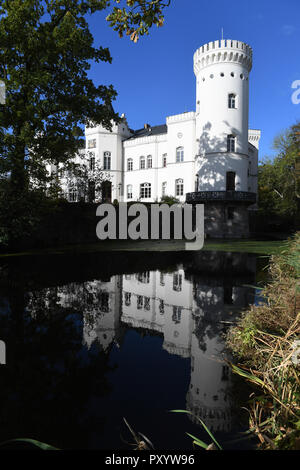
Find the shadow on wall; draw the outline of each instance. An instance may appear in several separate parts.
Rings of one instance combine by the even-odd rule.
[[[202,134],[198,141],[198,151],[195,159],[198,169],[197,173],[199,182],[198,191],[204,190],[208,191],[212,191],[216,190],[216,183],[223,182],[224,190],[226,189],[226,171],[237,171],[231,164],[232,158],[232,154],[227,154],[227,140],[226,135],[239,135],[238,130],[229,126],[228,122],[224,121],[224,122],[228,128],[228,134],[224,134],[224,139],[220,139],[215,136],[212,137],[210,132],[212,127],[211,123],[207,122],[203,128]],[[225,153],[216,160],[213,155],[209,156],[210,153],[220,153]]]

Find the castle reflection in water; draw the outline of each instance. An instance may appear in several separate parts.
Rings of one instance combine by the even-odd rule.
[[[121,347],[123,334],[129,329],[136,329],[163,336],[163,348],[170,354],[190,359],[190,381],[186,396],[186,408],[205,421],[206,425],[213,431],[229,432],[231,428],[231,372],[225,361],[224,328],[233,321],[245,307],[254,302],[254,289],[246,285],[254,282],[256,271],[256,256],[224,254],[216,256],[212,253],[202,254],[186,266],[178,265],[175,270],[154,270],[136,273],[113,275],[109,279],[70,283],[66,285],[44,289],[44,299],[54,299],[63,308],[72,309],[83,314],[81,323],[83,339],[83,346],[89,349],[96,344],[103,354],[108,354],[114,344]],[[34,293],[28,306],[33,316],[35,308]]]

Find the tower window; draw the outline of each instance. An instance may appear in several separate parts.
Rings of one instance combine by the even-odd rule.
[[[226,173],[226,190],[229,191],[234,191],[235,189],[235,181],[236,173],[231,171],[230,171]]]
[[[227,138],[227,152],[235,152],[236,144],[236,137],[233,135],[228,135]]]
[[[127,171],[132,171],[133,169],[133,159],[131,158],[130,157],[127,161]]]
[[[182,147],[178,147],[176,150],[176,161],[177,163],[185,161],[184,160],[184,148]]]
[[[140,158],[140,169],[145,169],[145,158],[146,157],[142,156]]]
[[[151,184],[149,183],[144,183],[140,185],[140,198],[151,198]]]
[[[175,182],[175,195],[178,196],[182,196],[184,193],[184,186],[183,179],[177,179]]]
[[[235,94],[229,94],[228,97],[228,108],[232,109],[236,109],[237,99]]]

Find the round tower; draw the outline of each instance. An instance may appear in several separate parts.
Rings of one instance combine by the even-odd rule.
[[[224,191],[228,190],[247,191],[248,163],[248,121],[249,99],[249,76],[252,66],[252,48],[243,42],[232,40],[221,40],[208,43],[198,49],[194,55],[194,72],[197,80],[196,101],[196,133],[198,152],[199,173],[198,184],[198,191]],[[226,173],[231,172],[231,176]]]

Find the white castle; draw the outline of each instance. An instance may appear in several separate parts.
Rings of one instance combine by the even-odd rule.
[[[159,201],[165,196],[175,197],[181,202],[205,202],[206,233],[219,236],[248,236],[248,209],[256,209],[258,149],[261,134],[259,130],[249,130],[248,122],[249,108],[249,78],[252,65],[252,48],[245,43],[235,40],[219,40],[202,45],[194,54],[194,71],[196,78],[196,111],[166,117],[166,124],[155,126],[145,123],[144,128],[134,131],[129,128],[125,116],[119,124],[114,124],[111,132],[101,126],[85,128],[86,149],[81,152],[91,173],[100,166],[106,176],[102,184],[102,191],[89,197],[93,201],[130,201],[151,202]],[[62,186],[69,201],[76,201],[81,198],[80,191],[73,185],[71,189],[62,178]]]

